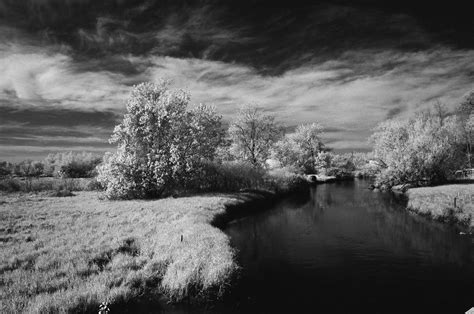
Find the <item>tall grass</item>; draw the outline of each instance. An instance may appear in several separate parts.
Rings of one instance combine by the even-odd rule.
[[[409,199],[408,204],[409,209],[418,213],[430,216],[438,220],[460,223],[474,228],[474,184],[452,184],[433,187],[425,187],[409,189],[407,194]]]
[[[158,301],[164,297],[169,300],[179,301],[188,296],[215,297],[222,293],[237,268],[228,237],[211,223],[217,215],[224,213],[226,203],[236,201],[231,198],[220,196],[203,196],[151,201],[99,201],[97,192],[77,192],[77,196],[70,198],[53,198],[32,194],[21,195],[7,194],[2,196],[3,202],[0,206],[0,236],[2,253],[0,259],[1,313],[19,313],[96,312],[100,303],[108,300],[112,312],[133,312],[148,306],[156,310]]]
[[[302,175],[296,174],[292,169],[286,168],[279,168],[268,171],[264,177],[266,189],[273,191],[277,193],[288,193],[296,190],[302,187],[306,186],[307,182]]]
[[[287,192],[291,190],[305,182],[302,176],[298,175],[292,170],[288,168],[280,168],[267,171],[261,168],[256,167],[249,163],[243,162],[226,162],[220,163],[206,162],[201,166],[199,175],[195,175],[195,179],[186,186],[189,190],[200,192],[234,192],[251,189],[263,189],[278,193],[283,192]]]

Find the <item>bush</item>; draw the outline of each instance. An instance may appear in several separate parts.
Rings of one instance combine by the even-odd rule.
[[[1,162],[0,163],[0,178],[3,178],[8,176],[11,175],[12,170],[13,166],[9,163],[5,161]]]
[[[100,156],[94,155],[92,153],[80,152],[68,152],[66,153],[61,153],[49,154],[45,159],[45,174],[51,176],[56,176],[72,178],[89,178],[97,175],[96,167],[101,163],[102,159]]]
[[[374,177],[380,172],[380,168],[378,165],[371,163],[367,163],[357,167],[356,174],[356,176],[362,178],[370,178]]]
[[[294,168],[289,167],[274,169],[267,172],[262,168],[253,166],[250,162],[237,161],[219,163],[215,162],[203,162],[198,172],[193,176],[194,180],[188,182],[188,185],[184,187],[187,191],[202,192],[236,192],[244,190],[251,190],[260,189],[273,191],[277,193],[283,193],[290,192],[299,188],[307,183],[303,176],[296,173]]]
[[[21,190],[21,186],[18,180],[17,179],[9,178],[10,179],[6,179],[0,180],[0,191],[9,192],[17,192]]]
[[[14,173],[19,176],[29,178],[38,177],[43,174],[44,168],[44,164],[38,161],[37,161],[26,160],[19,163],[14,166]]]
[[[265,171],[258,167],[253,166],[251,163],[242,161],[222,162],[222,163],[203,161],[197,169],[192,178],[185,187],[188,190],[199,192],[233,192],[245,189],[250,189],[263,187],[265,183],[264,178]]]
[[[265,185],[267,189],[274,191],[277,193],[287,193],[299,189],[303,186],[307,186],[307,182],[303,176],[296,173],[294,169],[290,168],[281,168],[268,171],[264,178],[265,180]]]

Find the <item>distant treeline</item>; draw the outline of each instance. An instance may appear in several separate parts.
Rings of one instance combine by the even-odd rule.
[[[4,161],[0,163],[0,177],[16,176],[29,178],[30,177],[50,177],[73,178],[91,178],[97,175],[96,166],[102,162],[102,156],[85,152],[59,152],[50,154],[44,160],[24,160],[20,162],[14,163]]]

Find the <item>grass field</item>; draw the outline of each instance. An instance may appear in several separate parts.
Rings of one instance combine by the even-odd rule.
[[[474,184],[453,184],[441,186],[416,188],[408,190],[408,208],[413,211],[430,216],[438,220],[448,221],[460,223],[468,226],[474,229]]]
[[[76,196],[60,198],[31,194],[0,194],[0,242],[1,248],[0,273],[1,298],[0,313],[97,312],[99,304],[106,301],[110,303],[112,312],[137,312],[140,307],[159,306],[158,300],[181,300],[188,296],[214,297],[223,291],[237,268],[228,237],[219,229],[211,224],[218,216],[224,214],[228,205],[237,205],[244,201],[237,195],[215,195],[156,200],[112,201],[99,200],[97,192],[77,192]]]

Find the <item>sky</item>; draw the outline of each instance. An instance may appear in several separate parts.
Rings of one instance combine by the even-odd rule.
[[[0,160],[38,159],[56,151],[87,151],[101,153],[114,148],[107,142],[114,127],[121,119],[125,111],[125,103],[133,85],[143,82],[171,79],[174,87],[190,90],[192,104],[203,103],[213,105],[226,121],[230,121],[244,103],[257,104],[290,128],[299,124],[317,122],[324,126],[324,142],[336,151],[368,151],[371,147],[367,140],[376,124],[391,118],[402,118],[440,102],[452,110],[470,90],[474,90],[474,20],[467,6],[457,1],[441,4],[399,0],[305,1],[220,1],[82,0],[0,0]]]

